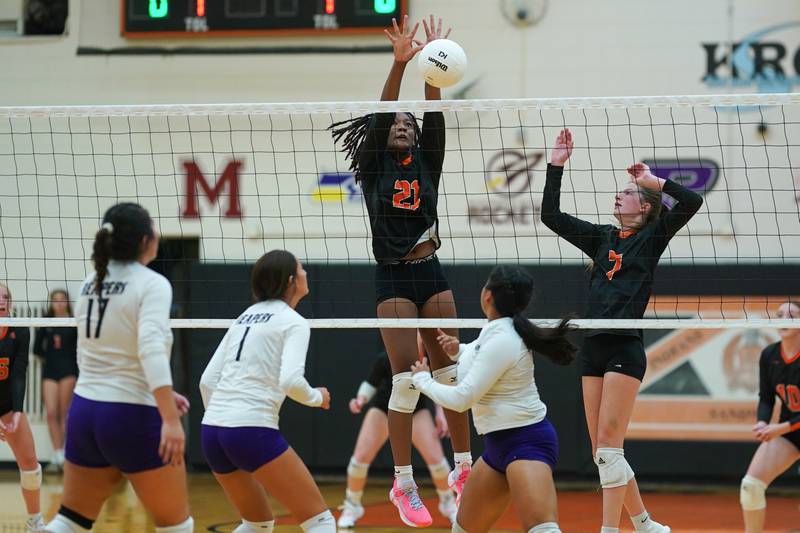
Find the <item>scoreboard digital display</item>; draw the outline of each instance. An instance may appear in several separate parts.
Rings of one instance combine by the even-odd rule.
[[[121,0],[122,24],[122,35],[131,38],[179,37],[213,35],[245,36],[250,35],[291,34],[316,35],[331,33],[376,33],[391,26],[391,18],[401,19],[407,12],[406,0]]]

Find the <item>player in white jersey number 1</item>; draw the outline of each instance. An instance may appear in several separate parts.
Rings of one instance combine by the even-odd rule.
[[[335,533],[336,523],[310,473],[300,458],[284,439],[279,430],[279,411],[286,396],[304,405],[329,409],[331,396],[325,387],[312,388],[303,376],[310,335],[309,323],[294,310],[300,300],[309,293],[306,273],[301,263],[288,251],[273,250],[261,257],[253,268],[251,283],[255,303],[245,310],[228,330],[203,374],[200,385],[206,411],[203,419],[201,436],[203,452],[215,476],[243,520],[233,533],[270,533],[274,526],[273,514],[265,493],[273,495],[299,522],[305,533]]]

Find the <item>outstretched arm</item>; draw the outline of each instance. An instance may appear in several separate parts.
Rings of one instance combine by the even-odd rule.
[[[393,31],[383,30],[392,43],[394,55],[394,60],[382,92],[381,97],[381,101],[394,101],[398,99],[403,75],[407,64],[423,47],[422,43],[414,39],[420,23],[416,23],[412,28],[408,28],[408,17],[406,14],[403,19],[401,28],[399,27],[395,19],[392,19]]]
[[[593,257],[600,240],[600,231],[599,226],[562,212],[560,208],[560,188],[564,165],[571,155],[573,148],[572,134],[569,129],[564,129],[559,134],[551,150],[551,162],[548,166],[541,210],[541,219],[543,224],[560,236],[583,251],[588,257]]]
[[[425,112],[423,119],[422,134],[420,144],[422,153],[431,167],[437,171],[441,171],[445,153],[445,124],[443,112]],[[448,38],[452,28],[448,28],[442,35],[442,19],[438,18],[438,25],[431,14],[429,20],[423,19],[423,25],[426,36],[426,44],[438,39]],[[425,82],[425,100],[441,100],[441,89]]]

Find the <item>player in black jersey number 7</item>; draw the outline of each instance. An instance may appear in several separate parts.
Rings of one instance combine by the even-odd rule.
[[[356,179],[362,187],[371,225],[373,254],[378,263],[375,276],[376,286],[377,314],[379,318],[456,318],[453,296],[435,253],[440,245],[437,210],[438,188],[444,159],[445,125],[442,112],[425,112],[421,129],[412,113],[396,113],[379,113],[332,125],[334,138],[342,141]],[[413,479],[411,463],[412,414],[420,394],[413,386],[409,368],[417,359],[416,334],[415,330],[383,328],[381,334],[392,365],[393,383],[388,416],[389,432],[396,477],[390,496],[405,523],[417,527],[431,525],[431,517],[418,495]],[[419,24],[408,30],[407,16],[400,27],[393,20],[394,32],[386,32],[393,46],[394,60],[380,100],[397,100],[406,65],[423,46],[413,39]],[[446,411],[456,466],[450,477],[451,486],[460,494],[471,467],[468,420],[467,415]],[[437,342],[435,328],[420,331],[430,360],[434,378],[440,383],[455,384],[456,366],[446,356]],[[429,22],[423,21],[427,42],[450,35],[449,30],[443,34],[441,20],[436,24],[432,15]],[[441,99],[441,90],[425,83],[426,100]],[[448,330],[448,335],[456,335],[455,330]]]
[[[768,485],[800,458],[800,329],[786,329],[778,330],[781,341],[764,348],[760,358],[760,383],[757,422],[753,428],[754,437],[761,442],[741,483],[740,500],[743,511],[746,533],[761,533],[764,525],[766,505],[765,492]],[[800,318],[800,304],[787,302],[779,307],[777,315],[779,319]],[[776,396],[781,398],[780,416],[778,423],[770,423]]]
[[[615,196],[614,215],[620,226],[593,224],[560,211],[560,188],[564,165],[572,153],[573,143],[571,131],[564,129],[560,133],[552,149],[542,204],[541,219],[546,226],[584,252],[593,262],[590,279],[588,318],[603,319],[641,319],[646,308],[652,289],[654,269],[671,238],[703,205],[700,196],[674,182],[655,177],[646,165],[637,163],[627,168],[631,181]],[[582,385],[586,418],[594,456],[603,490],[603,533],[617,533],[623,502],[637,531],[667,533],[670,529],[651,520],[644,507],[633,472],[624,457],[623,443],[637,393],[646,369],[646,358],[639,330],[591,330],[587,334],[579,356],[582,367]],[[671,210],[662,209],[662,191],[677,201]]]

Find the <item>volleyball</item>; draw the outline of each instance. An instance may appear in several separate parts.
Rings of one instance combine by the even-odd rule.
[[[467,60],[465,52],[459,44],[449,39],[436,39],[425,46],[418,56],[418,64],[420,72],[425,81],[435,87],[444,88],[452,86],[462,79],[467,66]]]

